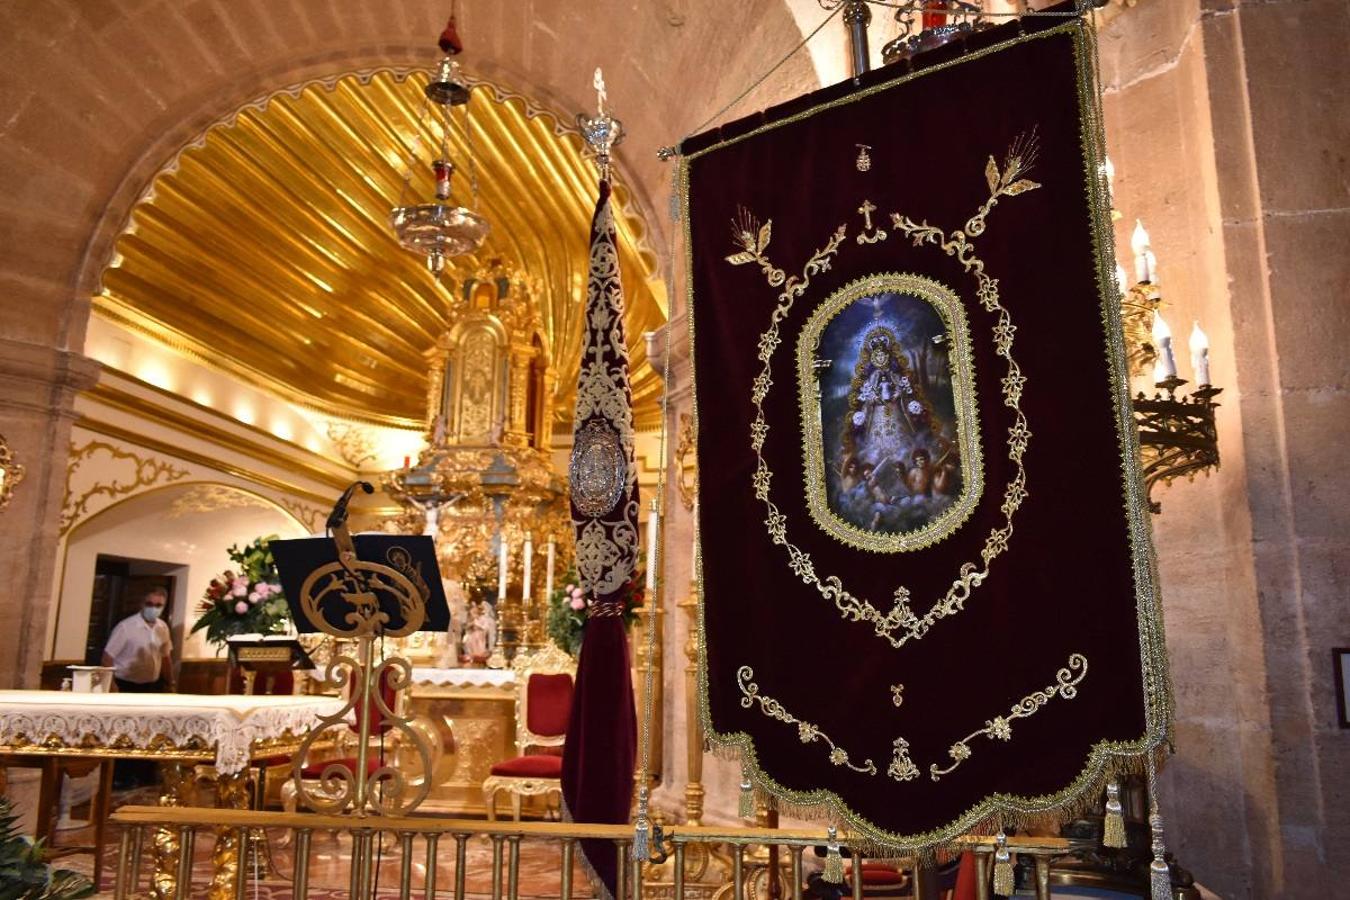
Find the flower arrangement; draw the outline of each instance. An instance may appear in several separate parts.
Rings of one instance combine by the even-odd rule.
[[[548,600],[547,633],[554,643],[574,657],[579,654],[586,622],[589,616],[590,603],[579,586],[575,571],[568,571],[563,579],[563,587],[555,590]],[[630,627],[637,617],[637,609],[642,606],[645,598],[645,580],[643,574],[639,572],[629,581],[624,592],[624,609],[622,617],[625,627]]]
[[[274,634],[284,630],[291,616],[268,543],[277,535],[268,535],[241,547],[233,546],[227,551],[231,561],[239,567],[238,573],[231,569],[211,581],[198,608],[201,615],[191,631],[205,630],[207,640],[214,644],[224,644],[229,636],[241,634]]]

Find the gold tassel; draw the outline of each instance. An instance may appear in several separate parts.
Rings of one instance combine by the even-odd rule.
[[[994,856],[995,861],[993,873],[993,893],[1006,897],[1011,897],[1014,892],[1014,873],[1011,855],[1006,843],[1007,839],[1006,835],[1001,829],[996,838],[996,848]]]
[[[650,860],[649,834],[650,828],[648,812],[649,806],[649,789],[644,786],[639,789],[638,796],[638,806],[632,848],[632,858],[636,861],[646,861]]]
[[[1160,811],[1156,788],[1156,764],[1151,754],[1147,762],[1148,787],[1150,804],[1149,821],[1152,839],[1152,859],[1150,863],[1150,878],[1151,900],[1172,900],[1172,893],[1170,869],[1166,859],[1166,850],[1164,841],[1163,820]]]
[[[1113,781],[1107,784],[1106,791],[1105,815],[1103,825],[1103,846],[1117,849],[1126,847],[1126,841],[1123,817],[1123,809],[1120,799],[1120,788],[1117,782]]]
[[[831,825],[827,830],[828,841],[826,859],[822,876],[824,881],[834,884],[839,884],[843,882],[843,867],[840,846],[837,840],[837,829]],[[855,870],[854,877],[860,877],[860,873]]]
[[[750,780],[748,768],[743,765],[742,770],[742,778],[740,786],[740,792],[738,814],[741,819],[751,819],[755,816],[753,786]]]

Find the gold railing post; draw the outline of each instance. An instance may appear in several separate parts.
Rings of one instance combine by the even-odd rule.
[[[975,855],[976,863],[976,886],[977,900],[991,900],[991,884],[990,879],[991,875],[990,866],[992,858],[991,854],[977,851]]]
[[[492,848],[491,879],[491,894],[492,900],[502,900],[502,853],[504,836],[495,834],[491,836]]]
[[[803,857],[804,847],[797,846],[791,848],[792,859],[791,857],[792,900],[801,900],[802,896],[803,870]]]
[[[144,830],[142,826],[135,825],[133,831],[128,892],[132,894],[136,893],[139,883],[139,878],[143,848]]]
[[[127,875],[132,835],[132,829],[124,829],[120,840],[118,861],[115,886],[115,900],[125,900],[128,894]]]
[[[439,835],[435,833],[424,834],[426,846],[426,869],[424,881],[424,890],[425,900],[435,900],[437,880],[437,847]]]
[[[413,832],[404,831],[399,833],[400,850],[401,854],[400,877],[400,900],[409,900],[411,892],[412,856]]]
[[[733,900],[744,900],[744,884],[743,845],[736,844],[732,847],[733,869]]]
[[[857,852],[850,852],[850,876],[853,900],[862,900],[863,894],[863,884],[861,860]],[[917,879],[918,868],[916,868],[916,879],[914,890],[915,900],[919,900],[922,895]]]
[[[1051,895],[1049,878],[1050,874],[1050,858],[1045,855],[1038,853],[1034,856],[1036,880],[1036,900],[1049,900]]]
[[[190,895],[190,889],[195,839],[195,831],[191,825],[182,825],[178,831],[179,856],[174,891],[175,898],[182,900]]]
[[[684,878],[685,846],[684,842],[677,842],[674,847],[673,875],[674,887],[674,900],[684,900]]]
[[[310,854],[312,831],[306,827],[298,830],[296,834],[293,876],[293,900],[307,900]]]
[[[687,824],[697,826],[702,824],[705,789],[702,784],[703,740],[698,692],[698,623],[696,578],[691,575],[689,596],[677,605],[686,613],[688,621],[688,635],[685,646],[686,664],[685,668],[686,744],[687,775],[685,791],[685,818]]]
[[[509,900],[517,900],[519,892],[520,835],[511,835],[507,837],[508,847],[508,894]]]
[[[628,862],[627,843],[620,840],[615,840],[617,861],[616,868],[616,880],[614,900],[628,900]]]
[[[570,838],[563,838],[562,845],[560,900],[571,900],[572,895],[575,841]]]
[[[455,834],[456,845],[455,900],[465,900],[467,846],[468,834]]]

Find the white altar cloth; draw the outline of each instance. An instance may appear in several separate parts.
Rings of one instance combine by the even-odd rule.
[[[288,734],[300,736],[318,724],[321,716],[332,716],[343,708],[343,699],[320,696],[266,696],[122,693],[103,694],[25,690],[0,690],[0,746],[23,740],[35,745],[55,740],[68,747],[78,747],[90,740],[106,747],[124,739],[139,748],[146,748],[161,735],[179,747],[198,741],[215,748],[215,766],[222,775],[236,774],[248,767],[252,742],[282,738]]]
[[[515,684],[515,673],[509,669],[415,667],[413,667],[412,676],[414,683],[441,686],[463,687],[510,686]]]

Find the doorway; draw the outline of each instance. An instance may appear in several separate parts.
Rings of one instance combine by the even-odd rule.
[[[166,604],[162,619],[168,624],[174,622],[173,603],[177,578],[173,573],[181,571],[183,567],[179,564],[125,558],[100,554],[96,557],[84,657],[85,665],[98,665],[112,629],[126,617],[137,614],[146,592],[153,588],[163,588],[166,593]],[[170,625],[175,659],[179,659],[181,639],[175,628]]]

